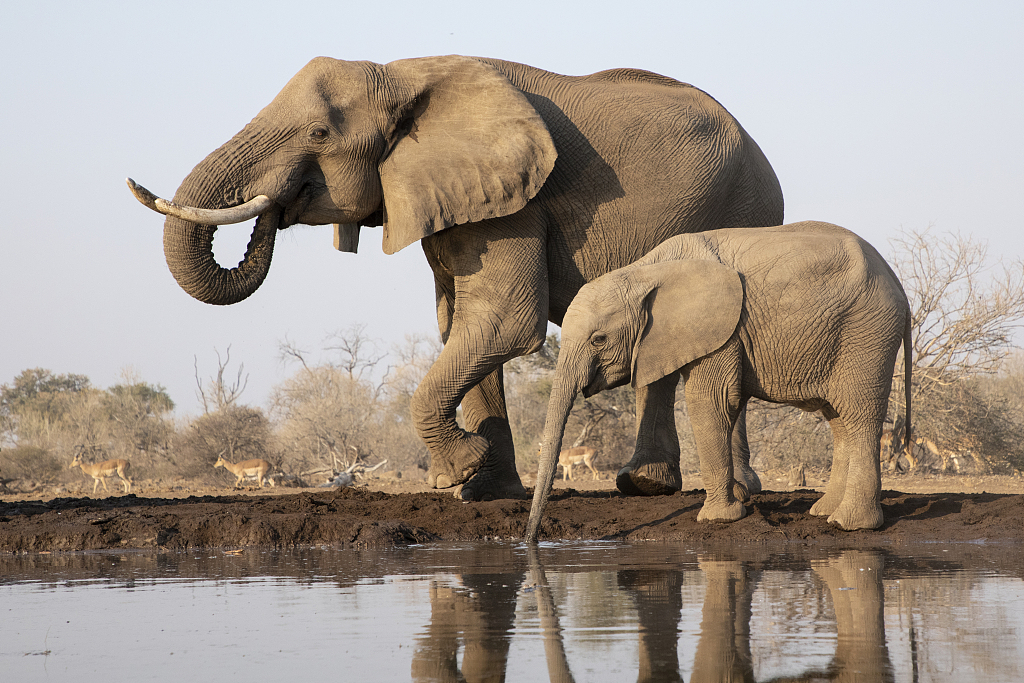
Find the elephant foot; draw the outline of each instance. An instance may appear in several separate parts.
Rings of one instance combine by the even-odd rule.
[[[742,484],[748,493],[748,499],[750,494],[760,493],[762,490],[762,484],[756,472],[747,463],[738,463],[734,461],[734,478],[738,484]]]
[[[851,531],[861,529],[871,530],[879,528],[884,522],[883,512],[880,504],[876,503],[865,505],[856,505],[844,503],[839,506],[834,513],[827,518],[828,523],[845,531]]]
[[[825,495],[813,504],[809,512],[813,516],[830,516],[837,510],[841,502],[840,496],[836,495],[831,495],[827,490]]]
[[[745,503],[750,500],[751,493],[747,487],[743,482],[737,480],[733,482],[733,495],[736,500]]]
[[[736,500],[729,503],[723,503],[706,500],[697,517],[697,522],[706,522],[727,523],[736,521],[746,516],[746,509],[742,502]]]
[[[678,465],[673,467],[666,463],[651,463],[635,466],[632,462],[619,470],[616,479],[616,485],[619,491],[626,495],[637,496],[671,495],[681,490],[681,475]]]
[[[526,499],[530,497],[523,485],[513,463],[512,467],[502,466],[492,467],[487,464],[454,494],[464,501],[473,502],[501,499]]]
[[[489,441],[479,434],[467,433],[460,437],[453,448],[447,449],[443,452],[432,452],[428,475],[428,485],[433,488],[443,489],[452,487],[466,482],[478,472],[485,461],[490,447]]]

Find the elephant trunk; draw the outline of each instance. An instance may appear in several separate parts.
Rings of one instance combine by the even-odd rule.
[[[277,230],[282,227],[283,207],[263,195],[242,203],[246,196],[236,189],[225,192],[225,188],[238,188],[241,184],[223,176],[220,149],[202,162],[182,183],[171,202],[154,198],[152,209],[168,214],[164,226],[164,248],[167,265],[178,284],[191,296],[203,302],[216,305],[228,305],[244,300],[255,292],[269,273]],[[217,228],[215,224],[249,219],[258,214],[244,257],[235,268],[224,268],[216,262],[213,252],[213,238]],[[133,193],[147,206],[146,198],[132,186]],[[202,210],[194,207],[211,207]]]
[[[263,282],[270,268],[277,229],[281,219],[282,210],[275,206],[257,219],[243,259],[235,268],[224,268],[215,261],[212,246],[216,226],[199,225],[171,216],[166,217],[164,231],[164,247],[166,262],[176,281],[189,295],[203,302],[215,305],[228,305],[244,300],[255,292]]]
[[[533,501],[527,527],[526,540],[529,544],[536,542],[543,512],[551,492],[566,423],[575,398],[579,390],[574,384],[559,377],[553,388],[549,402],[541,451],[538,461],[538,472]]]

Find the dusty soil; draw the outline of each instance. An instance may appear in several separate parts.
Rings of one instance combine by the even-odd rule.
[[[46,500],[32,494],[0,495],[0,553],[71,551],[99,549],[333,545],[337,547],[382,547],[444,540],[473,541],[522,538],[531,501],[505,500],[465,504],[449,492],[428,490],[423,483],[374,478],[359,486],[341,489],[186,490],[139,485],[137,493],[99,498],[59,497]],[[673,496],[634,498],[618,494],[611,479],[558,482],[542,526],[542,540],[589,539],[781,544],[790,543],[871,547],[921,542],[1024,542],[1024,480],[1014,477],[901,477],[884,479],[882,502],[886,523],[877,531],[842,532],[807,512],[823,490],[820,481],[809,481],[810,487],[791,491],[782,478],[763,476],[766,491],[752,497],[746,518],[730,525],[698,524],[696,518],[704,496],[696,478],[683,483],[691,488]]]

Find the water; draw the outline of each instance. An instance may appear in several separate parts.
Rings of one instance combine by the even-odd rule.
[[[467,680],[558,681],[851,679],[869,681],[1024,681],[1024,586],[1021,548],[969,545],[829,551],[798,546],[779,552],[758,547],[710,550],[669,544],[567,543],[528,546],[478,543],[376,551],[324,550],[89,553],[0,557],[0,681],[218,680],[443,681]]]

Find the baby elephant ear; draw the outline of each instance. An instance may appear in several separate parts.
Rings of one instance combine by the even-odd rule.
[[[642,331],[633,350],[633,386],[645,386],[720,348],[729,340],[738,325],[743,303],[743,286],[739,274],[731,268],[716,262],[696,260],[664,261],[638,268],[635,277],[645,285],[640,292],[649,289],[640,307]]]
[[[544,120],[519,89],[495,68],[475,58],[448,56],[402,60],[385,65],[385,86],[395,92],[394,130],[388,132],[391,150],[379,167],[384,199],[383,249],[389,255],[422,238],[451,226],[508,215],[519,211],[538,193],[554,166],[557,152]]]

